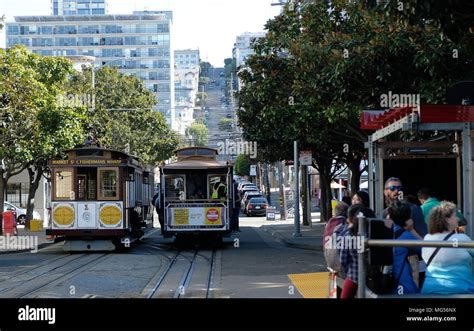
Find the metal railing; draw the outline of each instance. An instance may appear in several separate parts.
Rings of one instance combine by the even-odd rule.
[[[358,217],[359,222],[358,224],[359,230],[358,234],[363,240],[363,249],[358,252],[358,283],[357,298],[366,298],[366,271],[367,265],[365,257],[369,247],[424,247],[457,248],[474,248],[474,241],[465,242],[463,241],[436,241],[414,240],[372,239],[367,239],[367,221],[366,217]]]

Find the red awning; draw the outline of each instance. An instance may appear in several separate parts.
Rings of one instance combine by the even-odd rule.
[[[419,118],[421,123],[449,123],[470,122],[474,122],[474,105],[463,106],[461,105],[421,105],[419,112]],[[407,115],[417,111],[417,107],[400,107],[398,108],[392,108],[388,110],[375,110],[377,111],[367,110],[362,112],[361,127],[364,130],[376,130],[381,129],[407,116]]]

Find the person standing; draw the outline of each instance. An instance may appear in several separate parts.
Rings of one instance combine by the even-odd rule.
[[[422,205],[421,206],[425,222],[428,226],[429,220],[429,215],[431,211],[434,207],[438,206],[442,203],[435,197],[434,197],[430,189],[426,188],[423,188],[419,190],[417,194],[418,198]],[[458,217],[460,221],[464,220],[464,217],[461,212],[457,209],[456,210],[456,216]]]
[[[420,207],[410,202],[406,202],[411,211],[410,216],[413,222],[413,227],[410,231],[416,238],[421,239],[428,233],[427,225],[424,220],[423,213]],[[395,177],[391,177],[385,182],[384,191],[385,200],[387,205],[388,206],[398,200],[405,200],[402,183],[400,179]],[[425,277],[426,267],[426,263],[416,255],[409,256],[414,273],[418,273],[418,284],[421,288]],[[389,220],[388,213],[388,208],[383,211],[383,218],[390,222],[394,225],[392,227],[394,234],[402,228],[396,224]]]
[[[239,225],[240,208],[241,200],[241,195],[239,191],[238,190],[238,184],[234,179],[233,182],[233,193],[234,195],[231,222],[231,231],[234,232],[240,232]]]
[[[423,247],[422,252],[423,259],[427,262],[427,272],[425,281],[421,291],[424,294],[474,294],[474,278],[472,272],[472,259],[474,255],[474,249],[456,248],[445,248]],[[456,215],[456,207],[453,203],[447,202],[443,202],[439,205],[434,207],[430,213],[429,222],[429,233],[425,236],[424,240],[429,241],[450,241],[454,243],[459,242],[471,242],[471,240],[466,234],[455,233],[458,223],[458,219]]]
[[[397,200],[404,200],[403,189],[402,183],[400,179],[395,177],[391,177],[385,182],[384,191],[385,201],[387,206],[396,201]],[[421,208],[412,203],[406,202],[410,208],[411,212],[411,218],[414,224],[414,228],[412,232],[417,238],[422,239],[428,232],[427,226],[424,220],[423,213]],[[387,208],[383,212],[383,218],[386,218],[388,213]],[[394,231],[398,230],[397,226],[395,226]]]
[[[352,204],[363,204],[366,208],[370,208],[370,202],[369,195],[367,192],[363,191],[357,191],[352,197],[351,205]]]
[[[393,252],[394,257],[393,268],[393,276],[397,282],[397,286],[394,290],[394,293],[402,295],[419,293],[419,290],[417,282],[418,278],[418,273],[414,277],[410,263],[409,258],[410,255],[417,255],[421,254],[421,248],[417,247],[413,248],[405,247],[394,247]],[[396,200],[390,204],[387,209],[389,217],[400,229],[394,233],[394,239],[399,240],[419,240],[419,238],[415,237],[411,232],[413,228],[413,222],[411,218],[411,210],[407,203],[397,200]]]

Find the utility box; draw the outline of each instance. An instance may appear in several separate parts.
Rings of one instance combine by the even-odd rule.
[[[270,221],[274,221],[276,218],[276,207],[272,206],[268,206],[266,210],[266,220]]]
[[[38,232],[43,230],[43,222],[40,220],[35,220],[35,219],[30,221],[30,231],[34,232]]]

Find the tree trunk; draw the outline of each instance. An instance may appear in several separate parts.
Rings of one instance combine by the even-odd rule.
[[[264,180],[265,182],[264,184],[266,188],[266,192],[268,203],[270,206],[271,204],[271,192],[270,181],[269,176],[270,168],[269,164],[265,164],[265,176]]]
[[[320,169],[320,178],[321,200],[321,221],[326,222],[330,219],[332,214],[331,201],[332,197],[330,185],[331,181],[330,179],[330,175],[326,173],[325,169]]]
[[[360,180],[362,172],[360,168],[360,163],[362,159],[361,155],[356,155],[352,161],[347,163],[348,168],[350,169],[352,173],[351,182],[351,195],[352,195],[360,189]]]
[[[32,166],[27,168],[29,176],[30,181],[30,185],[28,194],[27,209],[26,219],[26,223],[25,227],[30,230],[30,222],[33,218],[34,204],[34,199],[42,177],[44,172],[44,167],[36,167]]]
[[[355,171],[351,169],[352,174],[351,181],[351,191],[352,189],[351,195],[352,195],[360,189],[360,180],[362,172],[360,170],[356,171]]]
[[[332,178],[331,174],[332,164],[332,160],[324,159],[317,163],[320,176],[321,201],[321,222],[327,222],[332,216],[332,208],[331,203],[332,197],[331,184]]]
[[[283,172],[284,166],[281,161],[277,162],[278,167],[279,181],[280,202],[281,203],[280,208],[280,219],[282,220],[286,220],[286,199],[284,185],[284,174]]]

